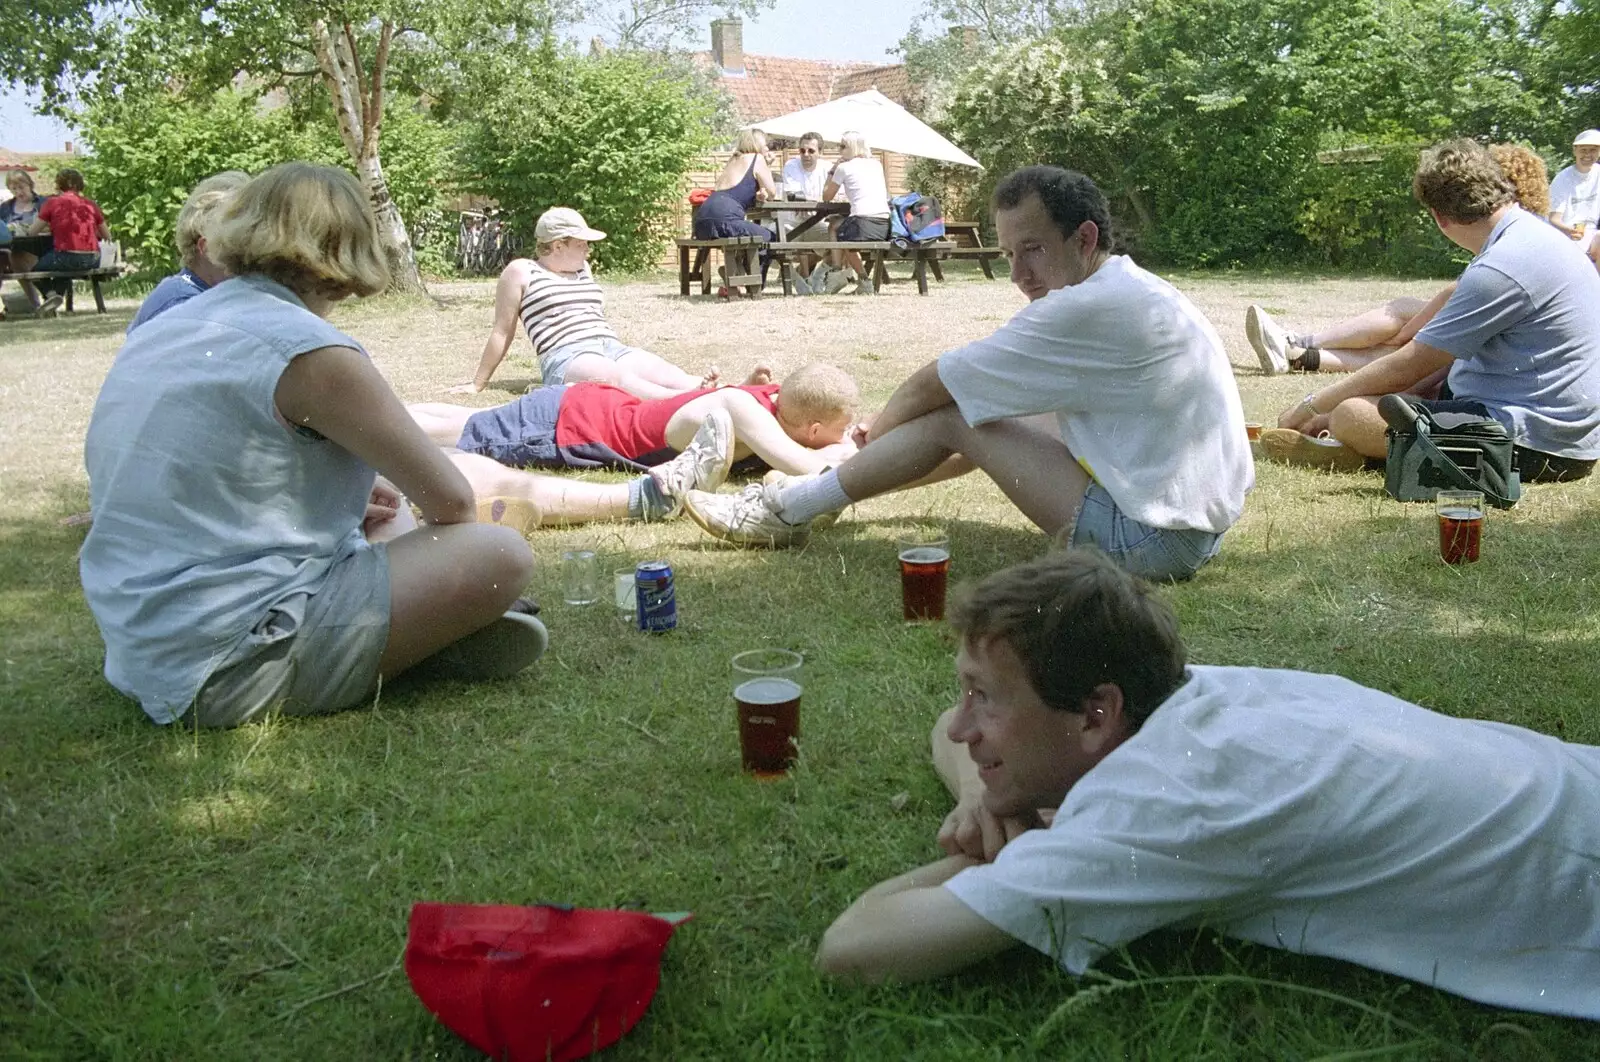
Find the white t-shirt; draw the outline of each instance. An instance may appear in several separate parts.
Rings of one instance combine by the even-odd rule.
[[[1107,951],[1161,926],[1204,924],[1264,946],[1351,961],[1497,1006],[1600,1019],[1600,750],[1502,724],[1446,717],[1338,677],[1280,670],[1195,666],[1185,684],[1129,739],[1073,786],[1049,829],[1030,831],[1007,845],[994,863],[962,871],[945,886],[978,915],[1079,974]]]
[[[810,201],[821,201],[829,175],[829,165],[820,159],[808,173],[804,168],[801,158],[794,158],[785,163],[782,173],[782,185],[780,190],[784,195],[797,194]]]
[[[1125,256],[1112,256],[1084,282],[1054,291],[1024,307],[992,335],[940,356],[939,375],[968,423],[975,426],[1010,417],[1055,412],[1065,444],[1127,516],[1151,527],[1223,532],[1238,519],[1255,478],[1240,401],[1222,341],[1204,315],[1175,287],[1141,268]]]
[[[1565,225],[1574,226],[1580,221],[1586,222],[1592,232],[1600,223],[1600,162],[1591,167],[1587,175],[1580,174],[1575,166],[1569,166],[1561,170],[1551,183],[1549,191],[1551,213],[1561,212]]]
[[[832,179],[841,187],[850,205],[850,217],[886,218],[890,217],[886,180],[881,162],[874,158],[859,156],[839,163],[833,168]]]

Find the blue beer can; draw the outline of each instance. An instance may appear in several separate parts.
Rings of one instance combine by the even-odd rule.
[[[669,563],[662,561],[640,562],[636,568],[635,579],[638,629],[645,632],[660,633],[675,629],[678,621],[673,572]]]

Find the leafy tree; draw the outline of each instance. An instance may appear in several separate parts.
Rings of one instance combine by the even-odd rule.
[[[234,169],[255,172],[289,158],[316,158],[335,146],[308,133],[286,108],[259,114],[256,100],[248,95],[225,89],[204,102],[191,102],[168,93],[156,93],[135,102],[114,99],[98,102],[83,116],[83,128],[92,154],[84,161],[88,185],[140,275],[155,276],[174,271],[178,260],[173,234],[177,212],[193,185],[213,173]]]
[[[63,0],[43,0],[42,19],[8,19],[0,38],[0,61],[13,78],[41,89],[49,107],[61,111],[81,96],[90,100],[146,96],[157,87],[172,85],[198,99],[241,79],[260,90],[316,80],[326,92],[346,154],[368,192],[388,244],[398,288],[422,289],[409,233],[389,187],[379,150],[392,73],[413,89],[449,90],[458,83],[460,69],[478,53],[527,48],[579,14],[578,0],[483,0],[464,6],[409,0],[124,0],[75,7]]]
[[[1530,46],[1518,0],[1215,0],[1125,0],[1071,10],[1051,33],[997,46],[957,79],[947,122],[957,141],[974,144],[991,172],[1041,160],[1067,164],[1088,172],[1105,188],[1131,237],[1151,257],[1188,266],[1271,260],[1311,251],[1310,230],[1319,249],[1370,247],[1368,236],[1328,232],[1338,217],[1329,200],[1311,210],[1307,197],[1334,193],[1318,162],[1319,151],[1352,143],[1414,144],[1445,135],[1520,136],[1538,123],[1551,102],[1524,77]],[[1392,192],[1402,212],[1416,213],[1403,182]]]
[[[775,6],[776,0],[637,0],[617,0],[613,3],[601,4],[596,13],[596,21],[607,30],[617,48],[627,50],[658,50],[668,48],[699,29],[705,22],[707,15],[714,11],[752,15]]]
[[[179,207],[194,184],[213,173],[233,169],[254,173],[279,162],[301,159],[337,165],[349,159],[330,122],[295,106],[263,107],[254,95],[229,88],[199,100],[164,91],[127,98],[99,100],[80,119],[91,151],[83,163],[90,189],[140,276],[157,276],[175,269],[174,225]],[[411,231],[423,233],[431,242],[418,244],[429,272],[444,272],[455,235],[441,208],[450,187],[455,131],[427,116],[413,100],[391,103],[386,140],[387,170],[394,180],[396,206]]]
[[[681,192],[681,178],[690,160],[710,146],[718,103],[685,66],[653,55],[619,52],[595,58],[578,58],[548,45],[535,59],[506,74],[500,91],[482,100],[462,139],[463,186],[498,202],[506,220],[516,230],[530,234],[538,215],[554,204],[574,207],[610,237],[594,247],[595,260],[604,268],[642,269],[656,262],[670,232],[669,205]]]

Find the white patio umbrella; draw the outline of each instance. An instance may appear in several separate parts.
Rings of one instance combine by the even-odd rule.
[[[864,135],[871,149],[939,160],[979,168],[980,164],[950,141],[878,91],[869,90],[838,98],[820,105],[746,125],[770,135],[794,139],[808,132],[818,132],[828,142],[837,143],[844,132],[855,130]]]

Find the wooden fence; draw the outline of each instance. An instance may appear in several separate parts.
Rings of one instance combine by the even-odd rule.
[[[521,251],[524,241],[506,228],[495,218],[492,203],[474,197],[463,197],[456,207],[459,211],[456,265],[465,273],[483,275],[497,274],[509,260]],[[722,168],[732,156],[728,151],[706,154],[693,162],[680,181],[680,191],[668,226],[673,236],[689,236],[692,228],[692,210],[686,197],[694,188],[711,188]],[[883,164],[889,195],[894,196],[910,190],[906,179],[909,157],[894,153],[873,152]],[[782,166],[797,154],[793,149],[778,149],[773,152],[774,180],[780,182]],[[669,244],[658,265],[675,271],[678,263],[676,249]],[[820,165],[832,165],[832,159],[824,159]]]
[[[704,156],[692,163],[681,183],[681,195],[674,209],[671,227],[676,236],[690,236],[692,224],[692,210],[687,201],[688,192],[696,188],[711,188],[723,167],[732,156],[731,152],[716,152]],[[873,152],[874,156],[883,163],[889,194],[895,196],[910,190],[906,180],[906,173],[910,159],[906,156],[887,152]],[[774,183],[781,183],[781,170],[789,159],[797,156],[795,149],[773,149]],[[677,253],[675,248],[669,247],[660,263],[663,267],[675,270],[677,266]],[[831,166],[834,160],[825,157],[819,165]]]

